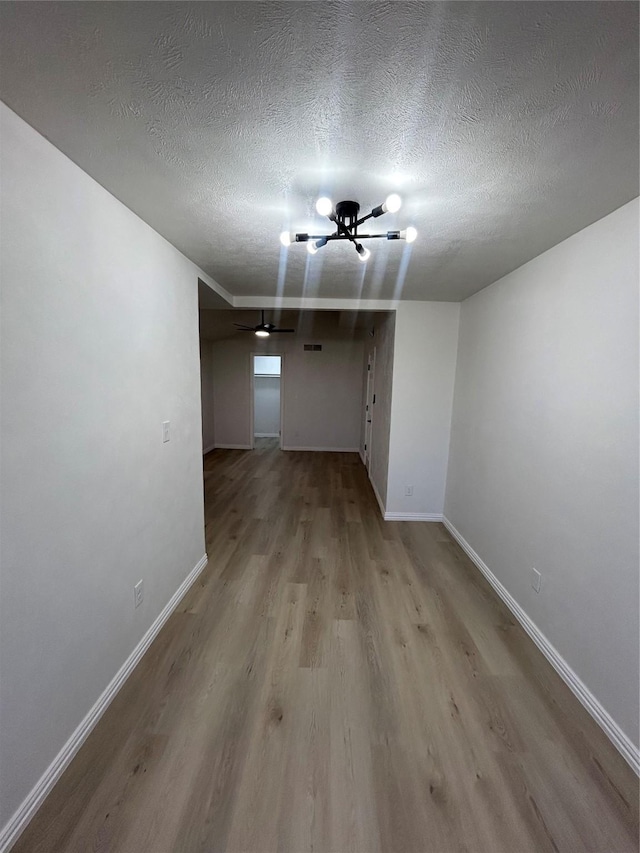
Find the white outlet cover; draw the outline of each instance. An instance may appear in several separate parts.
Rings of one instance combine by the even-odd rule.
[[[144,595],[144,591],[143,580],[140,580],[134,587],[134,602],[136,609],[142,603]]]
[[[162,423],[163,444],[170,441],[170,423],[171,422],[167,421]]]

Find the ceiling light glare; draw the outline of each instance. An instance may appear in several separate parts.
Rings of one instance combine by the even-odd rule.
[[[307,243],[307,250],[310,255],[315,255],[318,251],[318,247],[316,241],[310,240]]]
[[[290,232],[284,230],[280,235],[280,241],[283,246],[286,247],[290,246],[292,241]]]
[[[401,171],[401,170],[394,168],[391,173],[386,176],[387,181],[391,184],[395,186],[400,187],[407,183],[410,180],[412,180],[412,176],[410,173]]]
[[[360,262],[366,262],[369,258],[371,254],[370,250],[364,247],[360,243],[356,247],[358,254]]]
[[[263,329],[259,329],[254,332],[256,336],[261,338],[265,338],[270,336],[269,332]]]
[[[402,204],[401,197],[397,194],[392,194],[388,196],[383,205],[384,212],[389,212],[393,213],[397,212],[400,208]]]
[[[316,209],[318,213],[323,216],[329,216],[333,211],[333,204],[331,200],[327,197],[322,197],[317,200],[316,205]]]
[[[405,230],[401,231],[400,234],[401,239],[405,239],[407,243],[412,243],[416,240],[418,232],[415,227],[411,226]]]

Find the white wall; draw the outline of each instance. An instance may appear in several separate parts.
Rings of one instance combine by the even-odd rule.
[[[261,341],[251,335],[239,335],[235,338],[213,342],[214,403],[216,446],[250,447],[252,439],[251,404],[251,353],[279,353],[283,355],[281,391],[283,395],[282,444],[285,449],[323,448],[339,450],[357,450],[359,445],[361,406],[361,371],[363,344],[361,339],[345,338],[315,337],[312,342],[324,345],[321,352],[303,351],[303,344],[308,341],[297,336],[283,335],[273,340]]]
[[[2,458],[0,598],[0,826],[5,826],[188,574],[204,556],[197,282],[201,271],[7,108],[0,104],[2,191],[1,195],[2,365]],[[145,585],[144,603],[134,611],[133,586],[142,577]],[[161,423],[171,421],[171,441],[163,445]]]
[[[633,742],[638,743],[639,660],[638,655],[639,540],[638,519],[638,203],[637,199],[582,231],[462,303],[462,309],[446,515]],[[541,594],[536,594],[530,584],[531,567],[543,572]]]
[[[212,363],[214,406],[214,429],[216,446],[251,448],[252,440],[250,381],[252,367],[250,349],[240,341],[212,341]]]
[[[280,429],[280,376],[254,376],[254,435],[259,436],[278,436]]]
[[[209,452],[215,445],[213,398],[213,377],[212,348],[211,341],[202,339],[200,346],[201,378],[202,436],[203,452]]]
[[[302,343],[294,341],[284,364],[284,398],[283,447],[292,449],[299,448],[320,448],[357,451],[359,446],[362,390],[361,385],[362,339],[344,340],[327,339],[317,341],[323,345],[323,352],[303,352]]]
[[[432,302],[404,302],[396,310],[388,478],[385,511],[405,516],[440,516],[443,511],[448,458],[460,304]],[[413,496],[405,496],[406,485],[413,485]]]

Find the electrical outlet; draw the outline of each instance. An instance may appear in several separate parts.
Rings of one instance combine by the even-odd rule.
[[[413,496],[413,485],[407,485],[405,488],[405,496]]]
[[[163,443],[170,441],[170,423],[171,422],[167,421],[162,423],[162,427]]]
[[[135,608],[141,605],[143,600],[144,594],[143,580],[140,580],[134,587],[134,598]]]
[[[540,592],[541,584],[541,573],[534,568],[532,568],[531,575],[531,581],[533,589],[538,593]]]

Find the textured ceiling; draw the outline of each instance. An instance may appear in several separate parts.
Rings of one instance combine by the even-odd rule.
[[[638,195],[638,4],[629,2],[311,3],[0,2],[0,98],[233,294],[459,300]],[[330,244],[311,259],[301,245],[282,251],[277,237],[282,229],[327,231],[328,221],[315,217],[313,203],[318,194],[357,199],[366,211],[394,189],[405,197],[401,213],[375,221],[376,231],[413,224],[420,230],[416,244],[371,242],[373,257],[363,266],[350,245]]]

